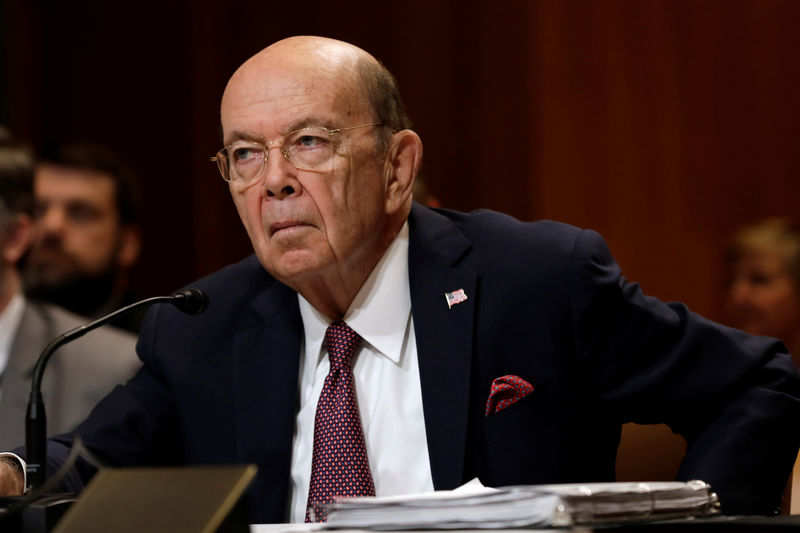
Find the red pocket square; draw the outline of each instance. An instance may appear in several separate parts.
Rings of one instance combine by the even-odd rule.
[[[518,376],[512,375],[505,375],[494,380],[491,386],[490,394],[486,405],[485,416],[496,413],[508,407],[531,393],[534,389],[532,385]]]

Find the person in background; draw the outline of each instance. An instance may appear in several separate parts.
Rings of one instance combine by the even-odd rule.
[[[94,319],[140,299],[129,290],[129,272],[139,259],[141,247],[140,229],[137,220],[137,197],[133,175],[114,153],[102,146],[91,143],[75,143],[42,153],[36,166],[35,183],[35,213],[36,229],[32,246],[24,265],[24,283],[27,294],[58,304],[78,314]],[[146,309],[124,316],[114,325],[138,333]]]
[[[744,227],[737,231],[731,240],[726,256],[729,281],[726,298],[726,309],[732,325],[753,334],[778,338],[787,346],[796,366],[800,367],[800,226],[785,218],[770,218]]]
[[[85,324],[87,320],[52,304],[34,301],[23,296],[18,263],[29,247],[33,230],[33,157],[27,149],[13,140],[7,131],[0,129],[0,449],[7,449],[23,443],[25,438],[25,414],[33,369],[42,349],[60,334]],[[87,416],[92,407],[115,385],[128,379],[141,364],[135,354],[135,337],[129,333],[107,327],[60,348],[54,355],[44,375],[42,391],[47,403],[48,434],[62,433],[72,429]]]

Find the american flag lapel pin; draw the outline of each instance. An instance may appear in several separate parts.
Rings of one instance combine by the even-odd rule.
[[[446,300],[448,305],[448,308],[452,308],[452,306],[467,300],[467,295],[463,289],[459,289],[454,291],[445,293]]]

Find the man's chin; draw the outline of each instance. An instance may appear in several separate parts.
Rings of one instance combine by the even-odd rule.
[[[278,259],[261,260],[262,266],[278,280],[290,286],[308,279],[316,274],[321,273],[330,262],[323,259],[323,258],[307,249],[299,249],[283,252]]]
[[[61,269],[28,267],[25,272],[24,278],[27,286],[52,289],[71,284],[76,280],[79,279],[74,271]]]
[[[95,316],[98,311],[103,309],[107,306],[113,290],[115,278],[113,270],[97,277],[71,278],[48,284],[45,279],[40,279],[38,284],[34,284],[32,279],[26,281],[26,294],[33,298],[49,301],[65,308],[78,314],[90,317]]]

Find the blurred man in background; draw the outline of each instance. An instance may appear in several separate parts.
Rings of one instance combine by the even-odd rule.
[[[20,274],[16,265],[28,248],[33,234],[33,157],[26,148],[14,142],[6,131],[0,128],[0,450],[23,444],[25,437],[25,415],[32,372],[42,349],[58,335],[86,323],[85,319],[53,305],[28,300],[23,296]],[[135,351],[135,336],[112,328],[105,328],[61,348],[55,355],[44,376],[42,391],[47,401],[48,434],[61,433],[72,429],[87,415],[96,402],[116,384],[124,382],[140,366]]]
[[[727,295],[727,311],[732,325],[753,334],[778,338],[786,344],[796,366],[800,367],[800,228],[790,220],[783,218],[771,218],[740,228],[730,242],[726,260],[730,280]]]
[[[35,184],[35,215],[37,226],[32,247],[24,269],[25,288],[28,294],[53,302],[81,315],[96,318],[137,300],[129,291],[129,271],[139,259],[141,244],[140,230],[137,223],[134,184],[131,173],[112,152],[99,145],[84,143],[69,145],[43,154],[36,169]],[[138,333],[144,312],[130,315],[115,325]]]

